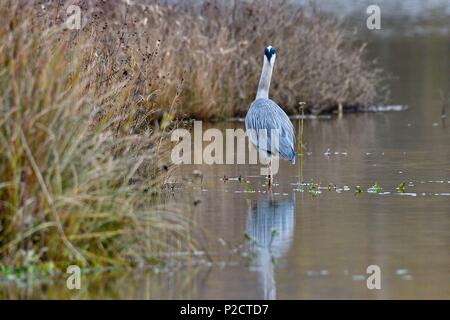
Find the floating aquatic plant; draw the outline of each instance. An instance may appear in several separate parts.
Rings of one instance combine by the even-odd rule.
[[[398,192],[403,193],[405,192],[405,183],[403,182],[401,182],[396,189]]]
[[[357,185],[355,188],[355,194],[361,194],[363,191],[361,187],[362,186]]]
[[[252,187],[248,186],[247,185],[244,189],[244,192],[249,193],[254,193],[255,191]]]
[[[307,186],[309,193],[313,196],[317,196],[317,195],[322,193],[322,191],[320,189],[319,185],[313,184],[311,184]]]
[[[379,182],[375,182],[375,184],[367,190],[367,192],[372,193],[379,193],[383,190],[382,189],[378,183]]]

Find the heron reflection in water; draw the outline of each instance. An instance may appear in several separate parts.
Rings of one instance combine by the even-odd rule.
[[[278,199],[271,194],[267,194],[265,198],[261,198],[251,204],[249,208],[246,225],[246,229],[247,233],[252,239],[251,249],[256,256],[252,266],[257,270],[259,280],[263,288],[264,299],[276,299],[276,282],[274,269],[276,261],[285,255],[289,249],[293,239],[295,223],[295,195],[293,192],[292,196],[284,196]]]

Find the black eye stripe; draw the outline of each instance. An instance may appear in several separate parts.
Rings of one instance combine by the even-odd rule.
[[[271,48],[270,51],[270,53],[273,54],[271,55],[276,54],[276,49],[275,48]]]

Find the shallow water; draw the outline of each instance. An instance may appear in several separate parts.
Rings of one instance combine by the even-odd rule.
[[[295,166],[283,161],[271,192],[266,189],[264,178],[259,176],[259,167],[199,167],[204,175],[202,190],[196,196],[203,201],[198,207],[200,223],[212,234],[232,242],[242,239],[245,232],[260,245],[249,267],[235,266],[211,273],[203,285],[204,291],[196,296],[204,298],[450,298],[450,259],[449,254],[450,240],[448,231],[450,227],[450,129],[438,118],[436,123],[421,121],[411,109],[402,113],[351,115],[340,119],[305,122],[305,136],[307,151],[303,163]],[[382,275],[381,290],[368,290],[366,286],[366,268],[373,264],[380,266]],[[324,188],[312,193],[307,187],[298,186],[299,181],[318,183]],[[219,180],[224,176],[241,176],[250,181],[251,190],[246,183]],[[382,189],[375,194],[366,191],[377,182]],[[354,194],[357,184],[365,191],[360,194]],[[396,190],[402,181],[405,185],[404,193]]]
[[[449,87],[449,35],[406,36],[380,33],[369,37],[369,55],[378,58],[386,73],[396,75],[390,85],[392,93],[391,105],[408,105],[407,111],[346,115],[342,118],[304,120],[304,140],[306,147],[303,159],[298,158],[296,166],[282,160],[272,191],[267,188],[265,178],[259,175],[259,166],[240,165],[184,166],[177,172],[179,179],[189,176],[194,169],[202,171],[203,180],[176,192],[172,201],[186,201],[186,197],[201,201],[193,209],[199,226],[209,239],[202,246],[211,253],[211,261],[200,255],[201,263],[165,270],[159,273],[137,271],[130,273],[120,271],[83,276],[81,291],[67,291],[64,279],[32,285],[1,284],[0,298],[120,298],[166,299],[183,298],[217,299],[390,298],[445,298],[450,299],[450,108],[446,112],[449,117],[443,119],[440,92],[447,92]],[[378,265],[381,269],[381,290],[368,290],[366,283],[368,265]],[[222,129],[243,127],[241,122],[231,122],[218,125]],[[363,192],[355,195],[355,186],[360,186]],[[369,192],[376,182],[381,189]],[[396,189],[402,182],[405,187],[402,193]],[[223,247],[227,246],[238,253],[232,254]],[[311,183],[318,184],[320,188],[307,187]],[[299,122],[294,123],[298,132]]]
[[[438,117],[435,122],[423,121],[411,107],[408,111],[393,113],[349,115],[341,119],[306,121],[304,131],[307,148],[303,162],[296,165],[283,161],[271,192],[265,185],[265,178],[259,175],[259,166],[184,166],[180,175],[189,175],[195,167],[203,172],[203,181],[184,191],[192,193],[193,199],[202,201],[194,208],[199,226],[206,231],[209,242],[204,244],[205,249],[213,253],[212,262],[178,268],[156,274],[149,272],[137,272],[126,274],[119,272],[84,276],[89,285],[76,293],[68,291],[62,281],[29,290],[25,288],[4,290],[9,297],[90,298],[228,298],[232,299],[365,298],[450,298],[450,239],[449,235],[450,225],[450,127]],[[366,268],[373,264],[381,267],[381,290],[368,290],[366,286]],[[234,249],[245,243],[245,237],[250,239],[242,252],[232,255],[223,250],[219,237]],[[319,184],[325,188],[311,191],[299,181]],[[380,187],[379,193],[366,192],[376,181]],[[401,182],[406,183],[403,194],[396,189]],[[173,201],[185,198],[177,191]],[[361,186],[363,193],[355,194],[356,185]],[[235,123],[227,123],[226,127],[242,126]],[[232,179],[239,176],[248,183]],[[228,181],[223,181],[223,176],[231,177]]]

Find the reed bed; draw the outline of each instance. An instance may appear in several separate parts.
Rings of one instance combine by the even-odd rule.
[[[244,115],[255,95],[261,67],[264,47],[270,44],[278,48],[278,56],[270,94],[290,115],[299,113],[299,102],[305,102],[305,112],[315,114],[335,111],[340,105],[345,109],[363,108],[384,102],[387,96],[383,73],[374,61],[368,61],[365,56],[366,44],[357,41],[353,31],[345,29],[337,19],[316,10],[314,6],[301,7],[290,1],[277,0],[273,1],[245,1],[241,0],[225,1],[211,0],[207,1],[172,1],[163,5],[154,4],[150,1],[135,1],[130,5],[111,5],[92,20],[104,19],[117,22],[124,33],[139,38],[148,33],[161,40],[160,47],[161,66],[172,96],[177,89],[180,78],[183,83],[176,115],[181,118],[220,119]],[[158,97],[164,106],[170,105],[171,94]]]
[[[271,96],[290,114],[299,114],[299,102],[305,102],[305,112],[314,114],[334,112],[340,105],[344,109],[362,109],[386,101],[388,94],[384,73],[374,61],[366,60],[366,44],[357,40],[353,30],[348,30],[334,17],[320,12],[312,5],[300,6],[289,0],[175,1],[86,1],[80,0],[71,3],[78,3],[83,13],[83,33],[90,31],[96,43],[106,51],[111,64],[104,74],[106,83],[116,83],[124,77],[135,76],[140,78],[141,100],[139,106],[144,114],[147,106],[155,103],[161,108],[156,116],[167,120],[193,118],[207,120],[217,120],[244,115],[255,95],[261,67],[264,47],[270,44],[278,48],[278,56],[271,88]],[[55,1],[45,7],[50,24],[57,18],[59,25],[66,19],[64,4],[55,9]]]
[[[170,95],[173,106],[178,98],[176,93],[168,93],[164,81],[154,75],[161,71],[157,59],[156,47],[152,46],[149,61],[142,68],[142,61],[133,60],[140,53],[137,43],[113,52],[120,42],[120,34],[114,43],[111,33],[102,35],[95,24],[78,33],[65,29],[39,6],[30,6],[23,2],[0,0],[0,7],[0,132],[0,270],[2,274],[36,266],[47,271],[61,270],[72,263],[82,266],[141,265],[157,261],[168,253],[194,250],[195,240],[191,235],[192,220],[187,211],[166,207],[161,199],[161,189],[170,171],[167,156],[169,146],[164,142],[173,125],[169,118],[160,116],[163,109],[156,101],[146,98],[150,92],[147,84],[151,81],[161,95]],[[117,63],[126,51],[126,69],[116,70]]]

